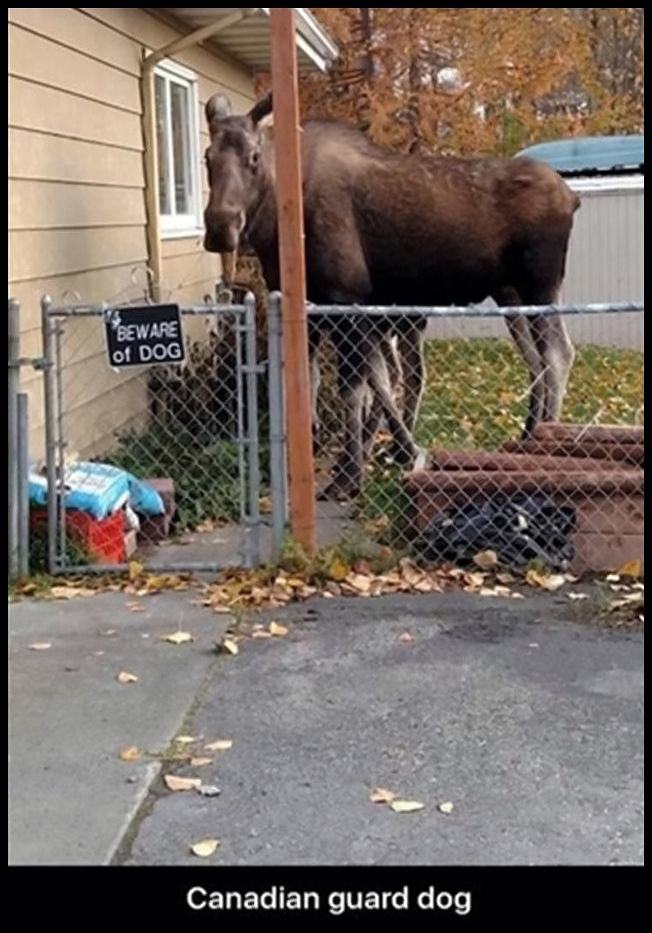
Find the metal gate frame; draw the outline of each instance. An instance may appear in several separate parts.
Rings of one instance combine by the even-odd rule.
[[[221,563],[208,561],[188,562],[156,560],[156,571],[187,572],[215,572],[235,566],[256,567],[261,564],[261,527],[269,523],[260,513],[260,443],[258,421],[258,377],[268,372],[271,511],[271,537],[270,558],[273,563],[281,553],[287,518],[285,460],[285,441],[281,312],[280,294],[270,295],[268,317],[268,359],[260,364],[256,357],[256,310],[254,296],[248,292],[241,304],[208,303],[197,305],[179,305],[182,316],[190,316],[230,314],[235,316],[234,328],[236,339],[238,454],[240,498],[240,562]],[[63,323],[66,319],[97,317],[102,323],[107,313],[118,305],[103,303],[55,304],[48,295],[41,299],[42,358],[45,428],[45,458],[47,478],[47,566],[51,574],[125,572],[129,563],[66,566],[66,510],[63,486],[60,480],[64,472],[66,442],[63,427],[62,343]],[[144,562],[144,569],[155,569]]]

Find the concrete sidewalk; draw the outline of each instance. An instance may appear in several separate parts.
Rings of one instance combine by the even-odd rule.
[[[600,630],[587,619],[577,625],[577,608],[563,595],[529,594],[519,601],[460,593],[313,600],[259,616],[259,621],[282,620],[290,632],[282,638],[244,641],[236,658],[214,652],[231,618],[193,605],[194,592],[166,592],[140,600],[146,612],[130,612],[134,597],[113,593],[67,601],[21,602],[10,607],[10,864],[198,864],[188,845],[201,838],[219,838],[221,846],[205,865],[355,864],[637,864],[642,862],[643,634]],[[233,739],[233,746],[199,771],[170,761],[165,772],[197,776],[221,789],[220,797],[168,792],[160,779],[157,757],[178,734]],[[369,801],[369,790],[378,785],[425,804],[421,812],[403,815]],[[134,763],[120,761],[119,750],[132,744],[151,754]],[[159,638],[180,628],[196,640],[176,647]],[[121,670],[138,675],[138,683],[122,686],[114,679]],[[445,800],[455,805],[449,816],[436,809]],[[30,643],[51,642],[49,650],[33,651]]]
[[[10,606],[10,728],[9,797],[10,807],[9,864],[52,865],[108,864],[159,769],[158,761],[147,757],[130,764],[118,758],[121,749],[132,744],[146,752],[162,752],[183,726],[184,720],[218,658],[213,645],[221,639],[231,617],[192,606],[193,592],[164,592],[139,600],[121,593],[109,593],[66,601],[23,601]],[[173,645],[159,638],[180,628],[196,637],[191,644]],[[139,676],[136,684],[120,685],[115,678],[123,670]],[[51,642],[48,650],[29,650],[30,643]],[[131,612],[126,603],[142,603],[145,612]]]

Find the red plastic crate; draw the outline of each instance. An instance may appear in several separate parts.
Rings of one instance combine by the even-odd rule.
[[[74,510],[66,510],[66,530],[70,537],[95,557],[97,563],[115,564],[124,562],[126,558],[124,532],[124,517],[121,510],[103,520],[97,520],[85,512]],[[41,527],[47,523],[47,511],[42,509],[32,509],[30,515],[31,524],[33,528]]]

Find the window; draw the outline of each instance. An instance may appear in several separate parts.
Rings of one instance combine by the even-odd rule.
[[[155,68],[155,86],[159,189],[159,208],[162,234],[170,236],[196,235],[201,223],[199,183],[198,156],[197,100],[196,81],[191,73],[174,64],[166,63]]]

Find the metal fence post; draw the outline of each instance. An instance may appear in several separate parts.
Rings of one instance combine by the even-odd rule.
[[[257,567],[260,562],[260,479],[258,417],[258,378],[259,368],[257,363],[256,340],[256,308],[254,295],[249,292],[244,299],[245,359],[244,371],[246,375],[247,397],[247,431],[248,501],[249,557],[252,566]]]
[[[18,433],[17,456],[17,501],[18,523],[18,573],[21,578],[27,577],[29,573],[29,448],[28,395],[20,392],[17,397],[17,425]]]
[[[43,370],[45,441],[47,484],[47,567],[50,572],[57,570],[57,521],[58,513],[56,419],[56,408],[55,404],[56,390],[54,381],[53,348],[53,338],[52,323],[49,313],[53,300],[47,295],[41,299],[41,315]]]
[[[281,297],[278,292],[270,294],[268,302],[268,386],[269,408],[270,484],[272,512],[272,528],[271,557],[272,563],[276,563],[281,555],[287,519],[285,438],[284,423],[284,408],[282,362],[282,334]]]
[[[18,521],[18,483],[17,460],[18,434],[18,399],[20,375],[20,323],[19,316],[20,306],[17,300],[9,298],[8,305],[8,552],[9,576],[16,577],[19,568],[18,539],[19,530]]]

